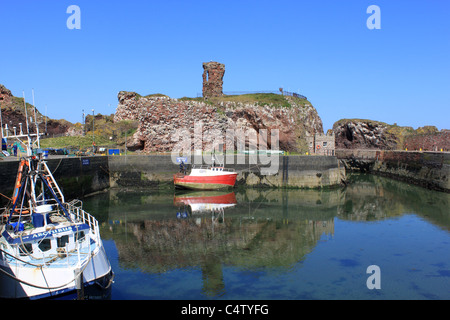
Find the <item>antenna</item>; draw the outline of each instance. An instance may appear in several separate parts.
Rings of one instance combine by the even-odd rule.
[[[24,107],[25,111],[26,124],[27,128],[27,132],[29,135],[29,126],[28,117],[26,104],[25,99],[25,94],[23,90]]]
[[[40,143],[39,130],[39,126],[37,122],[36,113],[36,107],[34,97],[34,89],[32,89],[32,95],[34,110],[34,120],[36,129],[37,139],[37,147],[40,148]]]
[[[31,146],[31,142],[29,130],[29,126],[27,110],[26,105],[25,98],[25,94],[23,90],[24,107],[25,109],[26,124],[27,128],[27,137],[28,143],[27,152],[27,156],[31,156],[32,155]]]
[[[45,105],[45,133],[47,136],[47,105]]]

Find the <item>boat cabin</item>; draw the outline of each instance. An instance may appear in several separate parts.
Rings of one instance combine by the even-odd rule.
[[[53,205],[41,205],[36,207],[32,214],[19,221],[9,223],[2,235],[7,242],[15,252],[20,257],[30,256],[34,259],[42,259],[54,255],[66,254],[72,251],[89,246],[90,241],[88,241],[89,226],[84,223],[74,223],[67,217],[60,214]]]
[[[21,235],[14,235],[14,230],[9,229],[4,231],[2,235],[11,247],[17,256],[24,257],[28,256],[33,259],[43,259],[53,255],[58,255],[61,257],[67,256],[68,253],[90,246],[89,227],[83,223],[78,225],[70,226],[64,226],[57,228],[36,228],[30,233],[21,232]],[[5,250],[7,248],[1,248]]]

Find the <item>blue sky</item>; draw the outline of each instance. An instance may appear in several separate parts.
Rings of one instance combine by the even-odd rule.
[[[26,100],[30,102],[33,88],[37,108],[52,118],[81,122],[82,111],[106,114],[114,113],[117,106],[117,93],[122,90],[133,91],[143,94],[164,93],[174,98],[198,96],[202,88],[202,63],[212,60],[225,63],[224,91],[278,90],[279,86],[305,95],[317,109],[327,131],[335,121],[344,118],[363,118],[412,127],[434,125],[441,129],[450,129],[450,0],[391,1],[373,0],[302,0],[286,1],[244,0],[210,1],[182,0],[148,1],[134,0],[123,1],[103,0],[1,0],[0,10],[1,54],[0,82],[19,97],[25,90]],[[377,5],[381,11],[381,29],[369,30],[365,23],[371,15],[365,12],[370,5]],[[71,15],[65,12],[70,5],[77,5],[81,12],[81,29],[68,30],[66,22]]]

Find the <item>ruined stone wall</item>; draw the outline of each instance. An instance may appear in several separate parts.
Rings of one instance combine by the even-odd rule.
[[[203,63],[203,70],[204,68],[203,77],[203,97],[217,97],[223,95],[223,79],[225,71],[225,65],[217,62],[210,62],[206,63]]]
[[[416,135],[407,136],[405,139],[405,147],[409,150],[437,151],[450,151],[450,130],[443,130],[443,131],[435,133]]]
[[[295,100],[291,98],[290,107],[281,107],[277,105],[262,105],[233,102],[221,102],[216,105],[202,101],[174,99],[164,96],[150,96],[142,97],[132,92],[121,91],[118,95],[119,103],[115,114],[114,121],[129,120],[137,120],[138,128],[135,134],[127,142],[128,148],[134,150],[142,150],[146,152],[171,152],[182,140],[185,135],[190,136],[192,145],[187,147],[189,150],[200,149],[194,146],[200,146],[204,150],[211,150],[218,147],[214,143],[221,142],[219,138],[226,139],[228,129],[236,131],[241,130],[246,132],[250,129],[256,130],[258,134],[261,129],[266,129],[268,138],[272,129],[279,129],[279,149],[286,151],[299,151],[299,142],[303,142],[306,135],[315,132],[323,132],[322,122],[315,108],[310,105],[296,104]],[[197,141],[194,130],[200,123],[202,144]],[[228,144],[227,141],[222,141],[225,150],[238,150],[237,145]],[[266,147],[271,148],[270,143]]]

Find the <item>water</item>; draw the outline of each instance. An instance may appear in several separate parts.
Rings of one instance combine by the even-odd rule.
[[[172,191],[114,190],[84,200],[84,207],[99,219],[105,246],[116,276],[111,293],[111,299],[208,300],[235,299],[239,300],[360,299],[450,299],[450,228],[449,195],[374,176],[354,175],[348,188],[329,190],[236,190],[232,193],[176,194]],[[236,204],[221,209],[198,211],[184,203],[191,201],[216,203],[234,202],[234,196]],[[381,289],[368,289],[367,280],[373,274],[366,271],[370,265],[378,265],[380,272],[374,275]]]

